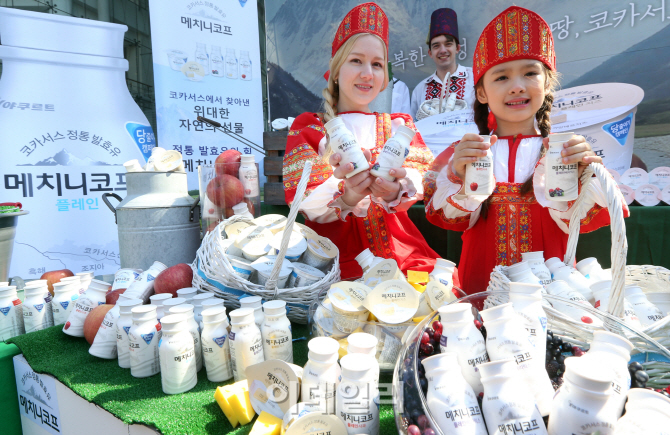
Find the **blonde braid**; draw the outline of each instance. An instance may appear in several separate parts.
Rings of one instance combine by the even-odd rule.
[[[337,115],[337,106],[339,94],[339,87],[335,83],[331,74],[328,81],[328,86],[322,90],[322,95],[324,99],[323,105],[324,111],[324,120],[327,122],[336,117]]]

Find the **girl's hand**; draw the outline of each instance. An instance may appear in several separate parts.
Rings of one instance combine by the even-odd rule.
[[[384,201],[389,202],[397,199],[401,186],[398,180],[406,177],[407,174],[405,168],[394,168],[389,171],[390,175],[396,178],[393,182],[380,177],[372,177],[374,180],[370,187],[373,195],[377,197],[381,197]]]
[[[455,148],[452,164],[452,170],[454,174],[463,180],[465,179],[465,171],[468,164],[475,162],[477,158],[485,156],[487,151],[497,140],[497,136],[493,135],[490,139],[491,145],[483,142],[485,140],[480,136],[473,133],[469,133],[464,135],[460,142]]]
[[[333,153],[329,159],[329,164],[334,167],[333,174],[336,179],[345,179],[345,191],[342,199],[348,206],[354,206],[364,198],[372,193],[370,187],[374,180],[367,169],[347,179],[346,175],[354,170],[353,164],[349,163],[345,165],[340,165],[341,157],[340,153]],[[372,158],[369,150],[363,150],[365,156],[368,161]]]
[[[578,174],[581,178],[582,173],[590,163],[602,163],[602,158],[598,156],[593,152],[590,144],[580,135],[573,135],[570,140],[563,144],[564,148],[561,153],[563,164],[573,164],[578,163]],[[549,145],[549,137],[543,139],[544,145],[547,149]]]

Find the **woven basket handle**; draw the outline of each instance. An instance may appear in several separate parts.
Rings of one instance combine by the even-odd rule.
[[[573,206],[574,210],[569,225],[569,235],[564,263],[571,266],[575,263],[576,249],[580,231],[580,220],[584,218],[587,211],[585,200],[588,188],[593,179],[592,175],[595,174],[601,185],[606,198],[611,224],[612,242],[611,246],[612,278],[612,284],[609,303],[606,311],[619,318],[623,317],[623,307],[625,279],[625,271],[628,246],[626,236],[626,231],[623,214],[623,197],[616,183],[602,164],[592,162],[584,171],[581,177],[582,187],[581,193]]]
[[[292,233],[292,228],[298,213],[301,204],[304,198],[304,194],[311,174],[312,165],[312,161],[306,161],[304,167],[300,181],[297,187],[297,191],[288,216],[279,252],[270,276],[265,285],[266,290],[270,291],[274,289],[276,298],[277,290],[276,283],[288,248],[288,244]]]

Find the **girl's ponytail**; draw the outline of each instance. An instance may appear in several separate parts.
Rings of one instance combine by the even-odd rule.
[[[474,115],[474,120],[479,130],[479,135],[489,135],[488,120],[489,111],[488,104],[484,103],[480,103],[479,100],[475,98],[473,107]]]

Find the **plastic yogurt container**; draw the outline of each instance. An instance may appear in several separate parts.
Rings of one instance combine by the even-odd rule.
[[[227,257],[231,264],[236,274],[244,279],[249,280],[252,273],[253,273],[254,269],[251,265],[251,261],[245,258],[233,255],[228,255]]]
[[[288,287],[305,287],[316,283],[325,277],[325,273],[316,268],[300,262],[295,262],[293,265],[293,270],[289,278]]]
[[[258,281],[258,285],[264,285],[270,277],[276,261],[277,257],[273,255],[271,256],[265,256],[258,259],[251,263],[251,267],[257,271]],[[277,288],[281,289],[285,288],[289,277],[292,271],[292,263],[284,258],[277,280]]]
[[[368,316],[368,311],[363,304],[366,297],[370,290],[370,288],[362,284],[354,282],[343,281],[338,283],[332,284],[328,292],[328,297],[333,307],[333,317],[336,327],[344,332],[347,331],[351,332],[358,326],[360,321],[366,321]]]
[[[287,247],[285,258],[290,261],[296,261],[300,258],[307,248],[307,240],[299,233],[295,232],[291,232],[288,243],[288,249]],[[272,238],[269,245],[276,250],[277,254],[281,247],[282,241],[285,231],[278,231]]]
[[[381,322],[389,324],[396,324],[406,322],[412,318],[416,313],[420,304],[420,297],[418,292],[408,283],[402,280],[395,280],[385,281],[376,286],[367,296],[364,304],[375,316]]]
[[[307,239],[307,248],[302,257],[301,262],[308,265],[322,270],[329,265],[332,260],[338,255],[338,249],[329,239],[322,237],[316,237],[314,238]]]

